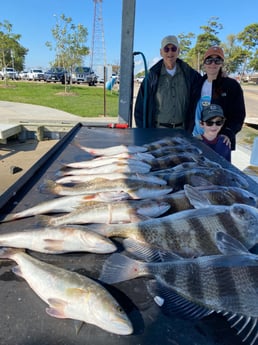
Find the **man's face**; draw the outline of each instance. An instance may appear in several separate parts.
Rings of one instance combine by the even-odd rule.
[[[164,61],[164,63],[167,69],[173,69],[175,66],[177,57],[178,57],[180,50],[179,48],[172,44],[168,44],[163,48],[160,49],[160,54],[162,57]]]

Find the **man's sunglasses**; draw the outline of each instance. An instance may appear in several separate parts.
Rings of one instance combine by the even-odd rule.
[[[223,63],[223,60],[221,58],[215,57],[217,58],[213,58],[209,57],[211,58],[206,58],[204,62],[206,65],[211,65],[213,61],[216,65],[219,65]]]
[[[214,125],[215,124],[217,126],[222,126],[224,123],[224,121],[222,120],[215,121],[209,120],[205,121],[203,122],[205,122],[208,127],[209,125],[209,127]]]
[[[168,53],[171,49],[172,52],[176,52],[177,51],[177,47],[175,46],[170,47],[166,46],[163,48],[164,52]]]

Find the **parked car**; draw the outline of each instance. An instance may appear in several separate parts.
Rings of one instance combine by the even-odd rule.
[[[65,83],[65,79],[67,83],[68,82],[70,81],[70,76],[69,74],[64,68],[60,67],[54,67],[45,72],[44,74],[44,78],[45,82],[52,82],[57,83],[55,82],[60,82],[63,84]]]
[[[0,73],[1,79],[8,78],[14,80],[18,80],[19,78],[18,73],[14,68],[10,67],[5,67],[7,68],[3,68]]]
[[[28,71],[22,71],[20,72],[19,73],[19,79],[23,80],[27,80],[28,78]]]
[[[28,71],[27,78],[28,80],[39,81],[44,80],[44,73],[42,69],[31,69]]]
[[[90,67],[86,67],[78,66],[80,67],[76,67],[72,73],[72,82],[75,83],[79,84],[82,83],[86,83],[90,86],[94,86],[97,83],[98,79],[97,75],[94,72]]]
[[[143,79],[144,81],[144,76],[140,76],[136,78],[136,80],[138,83],[142,83]]]

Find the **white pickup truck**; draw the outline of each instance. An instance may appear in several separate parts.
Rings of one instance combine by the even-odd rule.
[[[4,78],[8,78],[14,80],[20,79],[19,78],[18,73],[14,68],[10,67],[5,67],[7,68],[3,68],[0,72],[0,77],[3,81]]]
[[[27,78],[28,80],[39,81],[44,80],[44,73],[42,69],[31,69],[28,71]]]

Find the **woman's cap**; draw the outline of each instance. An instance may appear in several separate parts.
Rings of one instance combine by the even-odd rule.
[[[204,60],[209,57],[213,55],[215,55],[219,57],[223,60],[224,60],[224,53],[222,48],[217,46],[213,46],[209,48],[204,55]]]
[[[171,44],[177,47],[178,49],[179,45],[179,44],[176,36],[170,35],[165,37],[164,37],[161,42],[161,49],[162,49],[169,44]]]
[[[204,108],[202,112],[202,115],[201,120],[205,122],[206,121],[214,117],[219,117],[224,118],[224,115],[223,110],[220,105],[214,104],[210,104],[210,105]]]

